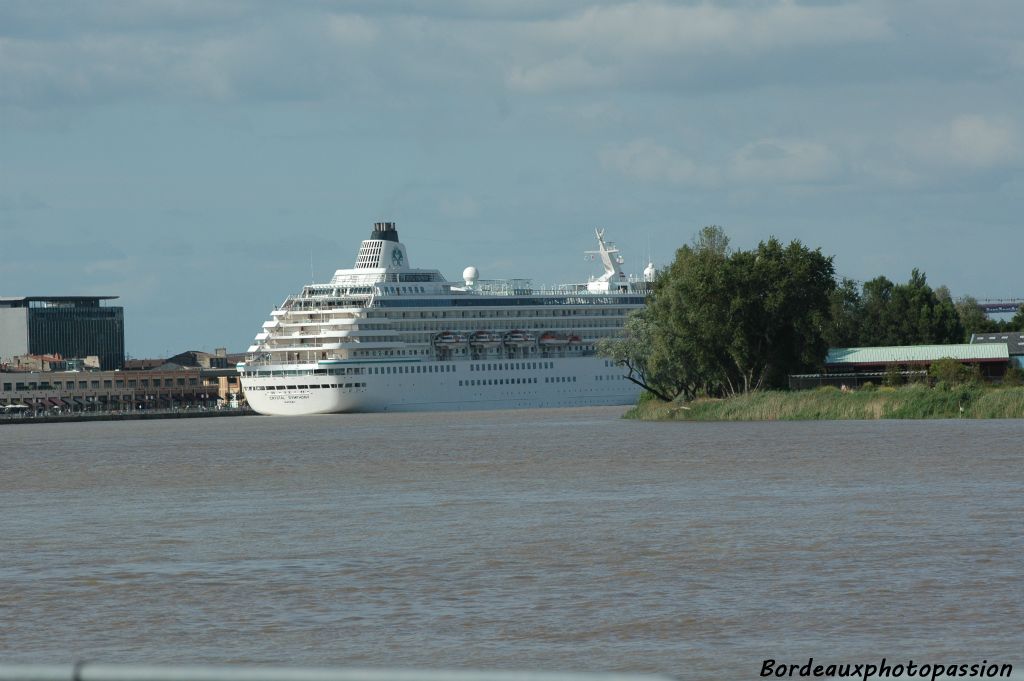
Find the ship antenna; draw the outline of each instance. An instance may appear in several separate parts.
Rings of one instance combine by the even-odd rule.
[[[310,250],[310,284],[315,283],[314,267],[313,260],[313,252],[314,251]]]

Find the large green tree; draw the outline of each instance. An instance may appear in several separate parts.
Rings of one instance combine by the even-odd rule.
[[[603,353],[629,366],[651,391],[663,398],[730,395],[769,386],[782,387],[788,374],[816,366],[827,350],[823,335],[830,319],[830,295],[835,285],[832,259],[795,241],[786,246],[774,238],[762,243],[754,251],[731,251],[728,238],[719,226],[704,227],[692,244],[680,247],[672,264],[658,276],[647,308],[630,322],[626,338],[601,345]]]

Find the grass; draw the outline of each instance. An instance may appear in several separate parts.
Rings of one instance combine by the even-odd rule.
[[[745,421],[790,420],[858,420],[873,419],[1024,418],[1024,387],[1003,387],[959,386],[950,388],[909,385],[896,388],[883,388],[845,392],[833,387],[802,391],[761,391],[726,399],[701,399],[687,403],[667,403],[653,399],[643,400],[635,407],[626,413],[625,417],[643,420]]]

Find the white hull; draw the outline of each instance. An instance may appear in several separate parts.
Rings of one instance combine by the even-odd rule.
[[[308,373],[308,367],[298,365],[274,367],[286,375],[245,377],[242,381],[248,403],[257,412],[270,415],[301,415],[356,412],[473,410],[634,404],[639,396],[639,387],[624,378],[621,369],[598,357],[573,357],[541,361],[443,362],[417,362],[348,366],[337,369],[365,372],[353,375],[316,375]],[[301,371],[307,375],[289,375]]]

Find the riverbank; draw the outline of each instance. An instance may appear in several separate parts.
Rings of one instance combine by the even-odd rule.
[[[130,421],[167,419],[228,417],[252,415],[256,413],[246,407],[237,409],[211,409],[207,410],[191,409],[159,410],[145,410],[121,412],[83,412],[68,414],[47,414],[36,416],[22,416],[0,415],[0,425],[11,424],[36,424],[70,422]]]
[[[667,403],[654,399],[645,400],[625,414],[625,418],[655,421],[675,420],[708,421],[827,420],[918,419],[971,418],[975,419],[1024,418],[1024,387],[959,387],[951,389],[932,388],[922,385],[910,385],[897,388],[882,388],[843,392],[833,386],[804,391],[763,391],[726,399],[702,399],[687,403]]]

